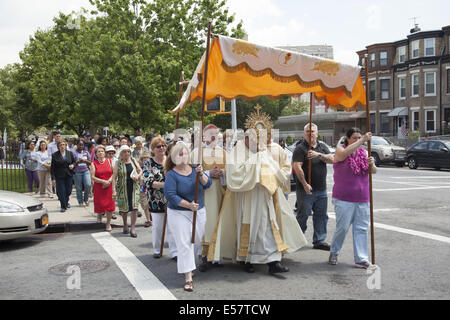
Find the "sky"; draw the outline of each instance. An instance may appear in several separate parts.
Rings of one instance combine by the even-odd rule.
[[[355,65],[359,62],[356,52],[371,44],[404,40],[414,25],[413,17],[417,17],[417,22],[422,30],[437,30],[450,24],[450,0],[379,0],[375,1],[357,0],[309,0],[227,0],[227,4],[238,20],[242,20],[250,42],[268,46],[318,45],[322,44],[333,45],[335,61]],[[0,0],[0,68],[12,63],[20,62],[19,53],[37,29],[46,29],[53,25],[52,19],[60,12],[69,13],[73,11],[78,12],[82,6],[87,9],[92,8],[88,0]]]

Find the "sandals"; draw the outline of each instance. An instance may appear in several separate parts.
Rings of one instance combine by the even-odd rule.
[[[147,228],[151,226],[152,226],[152,221],[146,221],[144,225],[145,228]]]
[[[193,292],[194,290],[193,281],[186,281],[185,285],[184,286],[184,290],[189,292]]]

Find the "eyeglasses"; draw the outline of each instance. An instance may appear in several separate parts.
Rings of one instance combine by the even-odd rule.
[[[166,145],[159,145],[155,147],[155,148],[159,149],[167,147]]]

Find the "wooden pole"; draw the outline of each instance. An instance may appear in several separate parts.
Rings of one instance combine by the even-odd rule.
[[[309,151],[313,150],[312,149],[312,145],[311,147],[312,141],[312,119],[313,103],[313,99],[314,95],[311,91],[310,96],[310,112],[309,131],[310,131],[309,138]],[[309,159],[308,166],[308,184],[311,185],[311,159]]]
[[[375,264],[375,253],[374,232],[374,226],[373,207],[373,203],[372,180],[372,172],[369,166],[369,181],[370,203],[370,221],[371,243],[371,252],[372,264]],[[365,75],[366,97],[366,132],[369,132],[371,128],[370,118],[369,97],[368,69],[368,54],[365,54]],[[367,141],[368,152],[368,156],[371,157],[371,141]]]
[[[166,205],[163,223],[162,235],[160,248],[160,252],[159,256],[161,257],[163,255],[163,251],[165,238],[165,233],[167,222],[167,203]],[[179,93],[178,102],[180,102],[183,94],[184,76],[184,71],[182,71],[180,78],[179,89]],[[179,118],[180,112],[177,112],[176,122],[175,126],[175,130],[178,129],[179,125]]]
[[[205,63],[203,79],[203,90],[201,110],[201,124],[200,133],[201,137],[200,142],[198,153],[199,165],[203,164],[202,163],[202,146],[203,136],[204,116],[204,112],[206,105],[206,97],[207,81],[209,57],[210,42],[211,34],[211,19],[208,24],[207,42],[206,51]],[[197,173],[196,177],[195,192],[195,197],[194,202],[198,203],[199,190],[199,186],[201,173]],[[191,243],[195,244],[195,231],[196,225],[197,211],[193,211],[193,219],[192,232]]]

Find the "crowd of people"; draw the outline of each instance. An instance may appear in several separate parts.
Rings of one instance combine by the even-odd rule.
[[[30,141],[21,156],[31,192],[34,183],[42,196],[52,197],[52,186],[56,186],[56,193],[63,213],[70,208],[69,198],[74,184],[79,206],[89,206],[89,198],[93,195],[94,210],[100,223],[106,215],[106,231],[112,232],[111,223],[117,207],[123,221],[123,233],[137,238],[136,225],[140,205],[145,215],[145,227],[152,227],[153,258],[157,259],[161,257],[160,247],[165,235],[168,241],[170,257],[177,261],[177,271],[185,276],[184,291],[194,291],[192,273],[196,268],[203,272],[214,266],[221,266],[225,259],[242,264],[245,271],[251,273],[255,271],[254,264],[267,264],[270,275],[290,271],[281,262],[285,253],[294,252],[307,244],[305,236],[309,216],[313,216],[313,248],[330,252],[328,263],[336,266],[348,229],[353,225],[353,241],[355,266],[366,269],[376,268],[368,259],[367,234],[369,223],[369,199],[368,174],[377,172],[374,162],[362,145],[371,139],[371,133],[362,134],[357,127],[347,131],[344,146],[338,146],[334,155],[318,139],[318,127],[314,124],[304,127],[304,139],[298,142],[290,162],[284,150],[284,143],[279,144],[272,141],[270,134],[264,138],[254,131],[246,130],[244,139],[234,142],[230,148],[225,147],[217,127],[210,125],[205,128],[204,139],[199,150],[181,139],[167,140],[160,136],[107,138],[100,136],[93,140],[87,132],[78,140],[67,142],[55,131],[53,141]],[[336,214],[336,228],[330,244],[326,242],[328,221],[327,164],[333,164],[335,181],[332,191],[332,200]],[[297,183],[295,211],[289,206],[291,168],[294,169]]]

